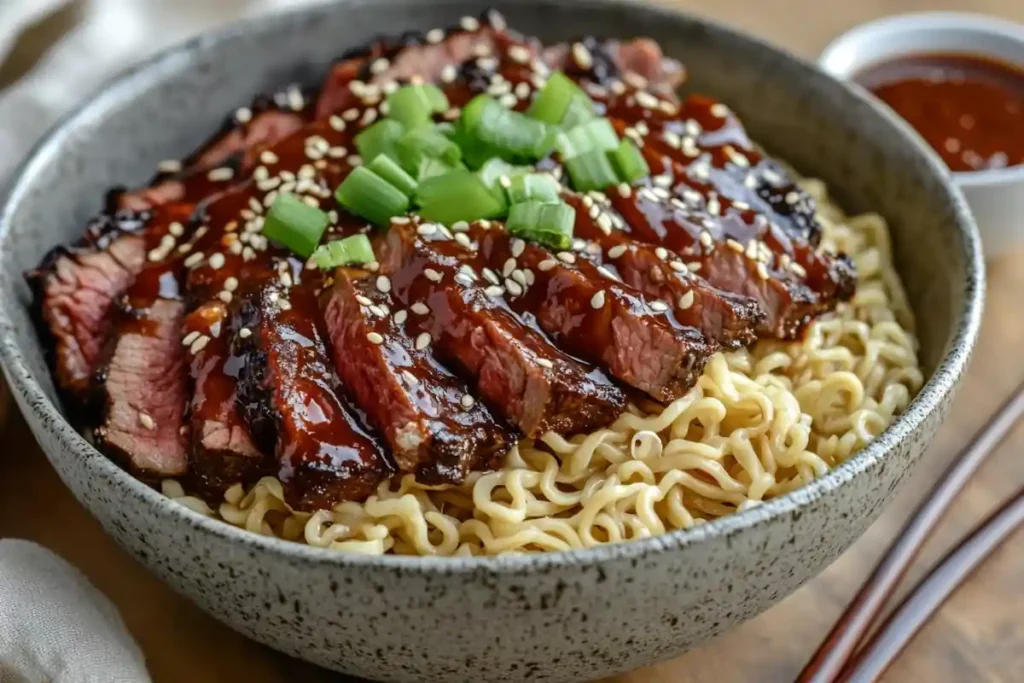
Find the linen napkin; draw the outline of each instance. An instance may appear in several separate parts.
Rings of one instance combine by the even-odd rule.
[[[22,540],[4,539],[0,541],[0,683],[147,683],[151,681],[146,669],[142,653],[128,632],[115,607],[76,569],[53,553],[36,544]]]

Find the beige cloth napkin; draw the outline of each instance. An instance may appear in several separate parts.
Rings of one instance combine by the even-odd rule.
[[[0,539],[0,683],[147,683],[151,681],[146,669],[143,655],[129,634],[115,607],[78,571],[56,555],[36,544],[22,540]]]

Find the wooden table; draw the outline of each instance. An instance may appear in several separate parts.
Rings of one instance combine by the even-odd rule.
[[[616,683],[791,681],[928,486],[1005,397],[1024,377],[1024,326],[1019,293],[1024,290],[1024,273],[1019,264],[1024,251],[990,266],[988,304],[978,353],[954,409],[917,475],[867,534],[820,576],[764,614],[677,659],[614,679]],[[0,536],[24,537],[42,543],[72,562],[115,602],[145,653],[155,682],[203,683],[242,680],[252,683],[341,681],[346,679],[286,657],[231,632],[165,587],[114,545],[60,483],[16,410],[6,410],[0,471]],[[886,676],[887,681],[969,682],[967,681],[1024,681],[1024,540],[1020,533],[992,557],[925,628]],[[758,33],[811,58],[835,35],[858,23],[890,13],[937,8],[987,12],[1024,22],[1024,3],[1020,0],[859,0],[850,3],[827,0],[674,0],[674,4]],[[1024,480],[1024,431],[1022,427],[1003,445],[962,496],[910,575],[917,577],[961,535],[979,521]],[[2,396],[0,412],[9,404]]]

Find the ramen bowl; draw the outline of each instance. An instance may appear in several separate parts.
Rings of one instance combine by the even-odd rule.
[[[551,41],[580,35],[651,36],[691,70],[687,87],[719,97],[740,114],[754,138],[807,174],[822,178],[849,212],[878,211],[890,221],[895,259],[917,321],[921,363],[928,381],[900,417],[863,451],[805,487],[734,515],[677,532],[592,549],[529,555],[449,558],[353,555],[260,536],[195,513],[136,480],[90,446],[63,414],[33,324],[23,274],[51,247],[76,236],[107,186],[142,182],[159,160],[176,157],[201,142],[225,112],[246,103],[250,94],[296,78],[313,83],[334,56],[377,35],[456,24],[461,15],[480,13],[482,6],[468,1],[354,0],[314,6],[241,24],[166,52],[117,80],[48,134],[16,176],[0,217],[0,259],[4,281],[0,301],[0,353],[11,390],[46,455],[69,489],[125,549],[167,583],[225,624],[269,646],[335,670],[379,680],[568,681],[611,675],[675,655],[772,605],[822,570],[863,532],[910,474],[947,411],[975,344],[982,308],[984,273],[979,239],[964,202],[936,157],[882,106],[790,55],[734,31],[669,10],[601,0],[496,2],[513,27]]]

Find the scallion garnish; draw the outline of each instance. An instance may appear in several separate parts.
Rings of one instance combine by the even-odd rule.
[[[605,151],[597,148],[564,161],[572,181],[573,187],[576,191],[585,192],[604,189],[620,182],[613,166]]]
[[[384,119],[375,123],[358,134],[355,138],[355,144],[364,163],[371,163],[379,154],[387,154],[393,157],[397,156],[395,145],[405,131],[404,126],[396,121],[388,119]]]
[[[646,176],[650,174],[650,169],[642,153],[633,141],[624,138],[617,148],[607,153],[621,181],[629,183]]]
[[[458,145],[442,133],[434,126],[422,126],[407,131],[396,141],[395,146],[398,160],[405,169],[410,172],[416,172],[424,158],[438,159],[450,166],[457,164],[461,159],[462,153]]]
[[[526,173],[512,176],[509,181],[506,191],[510,204],[515,204],[531,200],[546,202],[559,202],[561,187],[557,180],[549,174],[543,173]]]
[[[417,185],[417,181],[403,169],[389,155],[381,154],[366,166],[373,172],[411,198],[415,192]]]
[[[474,98],[463,110],[461,124],[465,135],[482,143],[493,156],[498,156],[510,162],[531,162],[542,158],[550,152],[554,142],[554,129],[543,122],[506,108],[487,95],[481,95]]]
[[[567,160],[594,150],[603,152],[615,149],[619,146],[619,139],[610,121],[605,118],[598,118],[559,133],[557,137],[557,149],[562,158]]]
[[[549,78],[534,100],[527,112],[529,116],[553,125],[568,127],[578,125],[594,117],[594,104],[580,87],[562,72],[555,72]]]
[[[387,226],[392,218],[406,213],[409,208],[409,198],[400,190],[365,166],[361,166],[354,169],[336,189],[335,196],[339,204],[350,212],[368,220],[378,226]]]
[[[358,234],[339,240],[334,240],[316,248],[312,255],[313,261],[320,269],[329,270],[345,265],[359,265],[370,263],[376,259],[370,242],[366,235]]]
[[[575,209],[561,201],[556,203],[535,201],[529,201],[512,205],[506,224],[509,233],[547,246],[554,249],[566,249],[571,245],[575,218]]]
[[[449,107],[448,100],[444,94],[437,86],[429,84],[403,86],[387,97],[388,117],[394,119],[409,129],[417,127],[430,122],[434,114],[446,111]]]
[[[420,182],[416,195],[417,204],[421,207],[418,213],[425,219],[450,225],[459,221],[473,221],[485,218],[494,218],[500,216],[505,210],[504,204],[483,183],[474,173],[464,169],[456,169],[444,174],[426,179]]]
[[[305,258],[309,257],[316,248],[329,222],[326,212],[307,204],[293,194],[279,194],[265,215],[262,231],[266,237],[279,243]]]
[[[427,157],[422,157],[419,161],[415,170],[417,181],[421,182],[426,179],[445,174],[457,168],[438,159]]]

